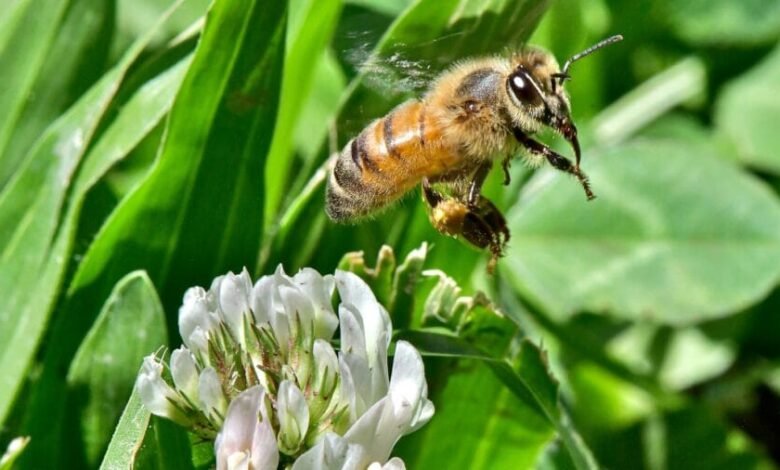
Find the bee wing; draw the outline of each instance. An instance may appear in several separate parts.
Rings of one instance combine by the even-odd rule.
[[[453,59],[443,54],[432,54],[440,43],[464,34],[456,33],[418,44],[395,43],[379,52],[375,51],[374,44],[366,40],[369,33],[362,33],[366,37],[361,38],[361,33],[351,33],[352,47],[342,51],[343,57],[361,77],[366,86],[387,96],[408,95],[420,96],[441,71],[451,63]]]

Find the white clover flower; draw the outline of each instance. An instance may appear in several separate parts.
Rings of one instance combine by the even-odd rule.
[[[144,404],[151,412],[186,425],[202,437],[215,440],[217,469],[253,469],[285,467],[296,469],[404,469],[402,460],[389,457],[397,440],[422,426],[433,416],[434,406],[427,398],[427,387],[421,355],[410,343],[398,341],[391,375],[386,364],[393,329],[388,313],[358,275],[339,271],[332,277],[306,268],[291,278],[279,267],[273,275],[263,276],[253,285],[246,270],[216,278],[208,290],[196,286],[186,292],[179,313],[179,328],[185,346],[173,351],[170,360],[170,374],[165,375],[165,365],[154,356],[146,357],[136,384]],[[331,344],[335,331],[340,330],[339,352]],[[331,302],[336,289],[341,302],[335,312]]]
[[[266,401],[266,391],[260,386],[255,386],[244,391],[234,398],[227,412],[223,431],[218,436],[215,444],[217,463],[217,469],[252,468],[257,469],[276,468],[279,461],[279,454],[275,434],[269,417],[270,413]]]

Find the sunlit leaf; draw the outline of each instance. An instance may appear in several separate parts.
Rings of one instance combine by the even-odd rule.
[[[717,101],[715,117],[718,128],[726,134],[731,142],[739,159],[747,164],[776,174],[780,173],[780,135],[777,131],[777,123],[780,118],[780,96],[777,85],[780,81],[780,48],[776,48],[763,62],[726,86]]]
[[[659,5],[667,15],[668,20],[677,36],[693,44],[714,46],[766,44],[780,38],[780,3],[774,0],[689,0],[684,2],[665,0]]]
[[[559,319],[581,309],[628,318],[682,324],[728,315],[761,299],[774,287],[780,274],[780,203],[764,185],[723,160],[703,153],[701,146],[687,146],[682,141],[641,141],[590,155],[583,163],[598,199],[588,203],[576,181],[549,173],[541,174],[507,217],[513,235],[507,257],[498,265],[516,288],[541,300]]]

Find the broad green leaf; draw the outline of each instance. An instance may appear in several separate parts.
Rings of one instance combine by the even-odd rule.
[[[100,470],[122,470],[130,468],[155,469],[187,469],[193,467],[189,458],[190,446],[184,431],[171,422],[150,415],[143,405],[135,390],[133,390],[121,416],[100,466]]]
[[[764,61],[737,79],[730,82],[726,85],[716,101],[715,119],[717,126],[730,140],[740,161],[763,170],[770,171],[776,174],[780,173],[780,136],[777,131],[777,123],[780,118],[780,95],[777,90],[780,79],[780,47],[777,47]]]
[[[42,135],[25,164],[0,194],[0,284],[16,286],[0,299],[0,368],[3,372],[0,385],[0,421],[4,420],[42,335],[68,263],[80,206],[85,192],[113,162],[123,157],[162,114],[153,112],[141,119],[132,118],[133,127],[114,132],[109,130],[103,147],[98,146],[99,154],[91,153],[78,177],[77,191],[72,194],[72,201],[62,225],[58,226],[63,214],[67,196],[73,185],[74,173],[82,161],[99,123],[116,94],[128,69],[144,48],[149,35],[139,40],[126,54],[118,65],[111,71],[70,110]],[[150,93],[162,100],[152,103],[164,112],[166,107],[166,94],[154,89],[161,84],[156,82],[138,93],[139,100]],[[138,106],[131,101],[126,107],[130,115]],[[168,78],[168,91],[177,85]]]
[[[0,189],[4,186],[41,133],[57,117],[103,73],[112,28],[114,0],[21,0],[11,7],[8,20],[2,23],[0,34],[0,91]],[[91,60],[82,60],[88,55]]]
[[[585,310],[627,318],[681,324],[730,315],[767,295],[777,282],[780,271],[780,205],[770,190],[726,161],[706,154],[701,146],[687,146],[684,141],[641,141],[587,155],[583,163],[598,199],[588,204],[575,180],[543,172],[527,187],[526,196],[507,215],[513,239],[507,255],[498,265],[517,290],[538,300],[560,320],[576,311]]]
[[[77,415],[80,426],[79,433],[71,428],[63,439],[72,442],[72,447],[64,458],[73,465],[77,463],[82,451],[86,460],[80,464],[93,468],[98,463],[125,404],[132,391],[133,384],[143,358],[167,342],[165,315],[154,287],[144,271],[137,271],[127,275],[118,282],[77,352],[71,364],[67,379],[68,385],[71,391],[67,397],[69,413]]]
[[[663,0],[658,6],[664,13],[674,32],[678,37],[694,45],[719,46],[745,46],[771,43],[780,37],[780,3],[775,0],[690,0],[683,2],[671,0]]]
[[[313,70],[316,60],[324,49],[332,34],[342,6],[342,0],[293,0],[290,5],[289,27],[287,31],[287,48],[282,83],[279,110],[265,171],[266,187],[266,224],[271,222],[275,216],[279,205],[289,188],[288,181],[295,161],[293,152],[294,134],[296,124],[312,87],[324,86],[314,81],[316,76]]]

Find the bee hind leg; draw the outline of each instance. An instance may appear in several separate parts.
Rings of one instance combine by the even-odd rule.
[[[490,251],[491,258],[488,264],[488,272],[493,273],[498,259],[504,255],[504,250],[510,236],[504,216],[492,202],[484,197],[480,197],[476,208],[471,209],[464,218],[462,229],[463,238],[473,245]]]
[[[477,196],[475,204],[472,206],[456,198],[442,194],[432,188],[428,180],[424,179],[422,185],[423,199],[429,207],[428,215],[433,227],[443,234],[459,238],[480,249],[488,249],[491,254],[491,259],[488,264],[488,272],[492,273],[498,259],[503,256],[505,246],[511,236],[504,217],[492,202],[481,196]]]

